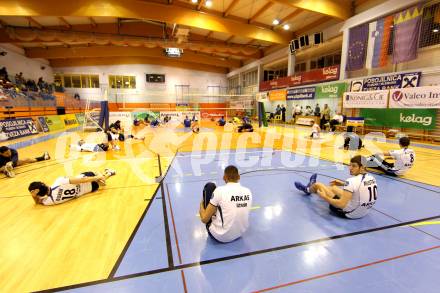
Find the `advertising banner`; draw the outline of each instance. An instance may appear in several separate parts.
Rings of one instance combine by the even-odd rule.
[[[141,112],[132,112],[132,120],[136,119],[140,120],[144,120],[147,116],[150,121],[153,119],[159,118],[160,113],[155,111],[143,111]]]
[[[200,120],[200,111],[161,111],[160,114],[160,119],[162,122],[166,115],[167,116],[171,118],[171,120],[182,122],[185,118],[187,115],[189,119],[192,119],[194,115],[196,119],[199,120]]]
[[[286,96],[287,92],[286,90],[274,90],[269,92],[269,100],[272,101],[284,101],[286,100]]]
[[[332,84],[320,85],[316,86],[316,93],[315,95],[316,99],[332,98],[337,99],[335,98],[340,98],[342,97],[344,92],[346,92],[347,88],[347,84],[345,83],[330,83]]]
[[[226,110],[216,109],[202,109],[201,112],[201,117],[204,119],[212,119],[217,120],[221,118],[226,116]]]
[[[299,74],[281,78],[269,81],[260,82],[259,87],[259,92],[266,91],[280,88],[284,88],[298,86],[308,84],[337,80],[339,79],[339,66],[329,66],[331,67],[326,67]]]
[[[9,140],[17,138],[31,135],[39,133],[36,127],[36,126],[31,118],[17,118],[19,119],[1,120],[0,121],[0,129],[3,129],[3,134],[4,132],[7,136]]]
[[[432,109],[361,109],[360,114],[365,120],[365,124],[368,126],[377,126],[381,127],[384,126],[388,127],[405,128],[409,128],[431,130],[435,129],[436,121],[436,111],[438,110]]]
[[[411,72],[409,73],[403,73],[393,74],[381,76],[377,76],[369,77],[364,79],[354,80],[351,83],[351,92],[381,90],[401,88],[407,88],[418,87],[420,83],[421,76],[421,72]]]
[[[46,123],[45,117],[38,117],[38,123],[40,126],[43,132],[48,132],[50,131],[48,125]]]
[[[344,93],[343,102],[343,107],[346,108],[387,108],[388,96],[389,90],[382,90],[380,91],[356,92],[348,92]]]
[[[296,88],[288,89],[287,94],[287,100],[295,100],[314,99],[315,97],[315,92],[316,88],[314,87],[305,87],[303,88]]]
[[[65,126],[64,121],[61,116],[53,115],[49,116],[45,116],[44,118],[47,125],[50,131],[53,131],[64,130]]]
[[[79,124],[76,118],[75,114],[66,114],[61,116],[63,116],[64,123],[66,127],[75,127],[79,125]]]
[[[76,113],[75,115],[78,122],[78,124],[82,125],[84,122],[84,113]]]
[[[440,86],[428,86],[424,87],[413,88],[399,89],[395,89],[390,91],[390,100],[389,107],[392,108],[434,108],[432,109],[440,108]]]

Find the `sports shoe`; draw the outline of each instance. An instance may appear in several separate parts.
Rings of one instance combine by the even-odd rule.
[[[112,176],[116,175],[116,171],[111,169],[106,168],[104,174],[110,174],[108,175]]]
[[[295,181],[295,183],[294,183],[296,188],[301,191],[303,191],[306,195],[310,195],[311,194],[308,187],[299,182]]]
[[[8,162],[5,166],[5,170],[4,172],[6,176],[11,178],[15,177],[15,173],[13,171],[13,167],[12,162]]]
[[[46,152],[48,151],[44,152],[43,156],[44,160],[49,160],[50,158],[50,156],[48,152]]]
[[[316,183],[317,175],[316,173],[312,175],[309,180],[309,184],[306,186],[309,188],[314,184]]]
[[[120,147],[118,146],[114,146],[113,149],[114,150],[118,151],[119,149],[120,151]]]

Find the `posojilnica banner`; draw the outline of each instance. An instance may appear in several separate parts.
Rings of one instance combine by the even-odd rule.
[[[343,100],[343,107],[346,108],[387,108],[388,98],[388,90],[383,90],[379,91],[357,92],[350,92],[344,93]]]
[[[64,130],[65,126],[64,122],[61,116],[53,115],[49,116],[45,116],[45,121],[50,131]]]
[[[318,99],[331,98],[333,99],[342,97],[344,93],[347,89],[347,84],[345,83],[330,83],[332,84],[320,85],[316,86],[315,98]]]
[[[424,109],[428,108],[435,109],[440,108],[440,86],[425,86],[427,87],[410,88],[390,90],[390,99],[389,108],[420,108]]]
[[[405,128],[422,129],[431,130],[435,129],[436,121],[436,109],[361,109],[360,116],[364,117],[365,121],[365,125],[370,126],[377,126],[381,127],[384,126],[388,127]]]
[[[7,136],[9,140],[21,137],[27,136],[38,133],[38,131],[32,119],[30,118],[19,118],[15,119],[5,120],[0,120],[0,129],[3,129],[3,131]]]

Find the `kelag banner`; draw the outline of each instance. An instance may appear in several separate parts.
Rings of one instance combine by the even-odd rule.
[[[404,73],[369,77],[364,79],[354,80],[351,83],[351,92],[381,90],[401,88],[407,88],[418,87],[420,83],[421,72],[411,72],[409,73]]]
[[[303,88],[296,88],[288,89],[287,94],[287,100],[295,100],[314,99],[315,97],[315,87],[305,87]]]
[[[282,88],[292,87],[321,82],[332,81],[339,79],[339,66],[331,66],[306,72],[299,74],[281,78],[269,81],[260,82],[259,89],[260,92],[265,91]]]
[[[45,116],[44,118],[47,125],[50,131],[64,130],[65,126],[64,121],[62,118],[62,116],[52,115],[50,116]]]
[[[427,86],[425,87],[413,88],[399,89],[395,89],[390,91],[390,100],[389,107],[392,108],[424,108],[422,109],[431,108],[440,108],[440,86]]]
[[[333,98],[339,98],[343,96],[343,94],[347,89],[347,84],[345,83],[330,83],[332,84],[320,85],[316,86],[316,93],[315,95],[316,99]]]
[[[360,116],[364,117],[366,126],[377,126],[381,127],[384,126],[389,127],[422,129],[431,130],[435,129],[436,121],[436,109],[361,109]]]
[[[343,102],[343,107],[346,108],[387,108],[388,96],[389,90],[382,90],[380,91],[356,92],[348,92],[344,93]]]
[[[31,135],[39,133],[32,119],[30,118],[20,118],[18,119],[4,120],[0,120],[0,129],[3,129],[5,134],[8,136],[8,139],[13,139],[17,138]]]

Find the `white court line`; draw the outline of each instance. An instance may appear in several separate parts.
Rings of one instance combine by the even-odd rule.
[[[226,153],[224,152],[199,154],[180,155],[175,156],[178,158],[181,157],[197,157],[204,156],[215,156],[235,154],[243,154],[262,153],[271,153],[278,152],[282,152],[285,150],[274,150],[272,151],[263,151],[245,152],[228,152]]]

